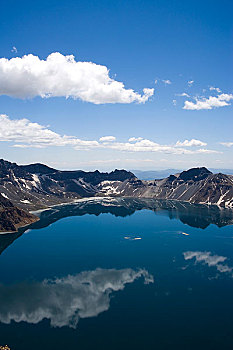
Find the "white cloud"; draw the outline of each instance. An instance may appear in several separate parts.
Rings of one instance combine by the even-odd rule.
[[[229,147],[233,146],[233,142],[220,142],[220,144],[224,146]]]
[[[0,142],[7,141],[15,143],[14,147],[34,147],[38,148],[52,146],[65,146],[67,145],[78,146],[81,148],[95,148],[100,144],[96,141],[91,141],[81,140],[75,137],[69,136],[62,136],[40,124],[31,122],[27,119],[18,119],[14,120],[10,119],[7,115],[0,115]]]
[[[194,81],[195,80],[192,80],[188,81],[189,88],[190,87],[193,85]]]
[[[128,141],[130,142],[134,142],[139,141],[144,139],[141,137],[131,137],[131,139],[130,137]]]
[[[218,151],[206,149],[200,148],[202,149],[190,150],[181,147],[177,147],[177,145],[162,145],[150,140],[146,139],[142,139],[140,140],[133,142],[135,143],[125,142],[119,142],[109,143],[106,147],[110,149],[114,149],[119,151],[134,152],[155,152],[159,153],[176,154],[199,154],[204,153],[208,154],[213,153],[219,153]]]
[[[195,139],[187,140],[186,138],[186,140],[182,142],[178,141],[176,142],[176,146],[181,147],[190,147],[195,146],[200,147],[205,146],[208,144],[199,140]]]
[[[17,49],[14,45],[11,50],[11,52],[16,53],[19,51]]]
[[[217,91],[215,92],[221,93],[221,90],[219,88],[215,87],[212,87],[212,86],[208,89],[211,91]]]
[[[9,60],[5,58],[0,58],[0,95],[5,95],[20,98],[32,98],[36,96],[40,96],[44,98],[65,96],[66,98],[71,97],[96,104],[111,103],[133,103],[131,102],[145,103],[154,93],[154,89],[143,88],[143,96],[132,89],[126,89],[123,83],[110,78],[108,67],[90,62],[75,61],[74,55],[65,56],[58,52],[49,55],[46,60],[42,60],[38,57],[31,54],[20,57],[13,58]]]
[[[203,149],[199,149],[195,152],[194,150],[194,153],[200,153],[198,154],[204,153],[209,154],[214,153],[218,154],[216,153],[221,153],[223,152],[214,151],[216,150]]]
[[[100,138],[101,142],[94,140],[83,140],[73,136],[61,135],[40,124],[31,122],[27,118],[14,120],[5,115],[0,115],[0,142],[13,142],[13,147],[24,148],[32,147],[37,148],[42,148],[52,146],[70,146],[77,150],[109,149],[128,152],[159,152],[171,154],[177,154],[220,153],[216,151],[202,148],[194,150],[188,150],[183,148],[179,145],[177,143],[173,145],[162,145],[150,140],[139,137],[131,137],[128,142],[116,142],[114,136],[104,136]],[[185,142],[191,142],[193,146],[195,142],[197,146],[201,146],[206,145],[200,141],[196,140],[186,141]]]
[[[104,142],[112,142],[116,140],[116,137],[112,136],[104,136],[100,138],[99,141]]]
[[[190,110],[210,110],[214,108],[228,106],[230,105],[229,101],[233,99],[233,95],[231,94],[223,94],[225,93],[218,95],[217,97],[213,96],[211,96],[208,98],[196,99],[196,102],[186,101],[185,102],[183,109]]]
[[[154,81],[155,85],[158,83],[158,79],[157,79]]]
[[[186,97],[190,97],[190,95],[184,92],[183,93],[177,94],[175,95],[177,96]]]
[[[174,106],[176,106],[177,102],[175,99],[172,101]]]
[[[45,148],[46,146],[47,145],[42,146],[44,145],[29,144],[27,145],[25,144],[15,144],[11,147],[18,148]]]
[[[227,258],[223,256],[215,255],[210,252],[192,251],[188,251],[183,253],[185,261],[186,260],[190,260],[194,258],[197,264],[198,263],[203,263],[208,265],[208,267],[215,267],[219,272],[224,273],[232,273],[233,268],[228,266],[227,264],[221,264],[227,260]]]
[[[145,284],[154,283],[153,276],[143,269],[135,270],[128,268],[119,270],[113,269],[99,269],[92,271],[85,271],[73,276],[69,275],[63,278],[58,278],[54,280],[45,280],[41,282],[24,283],[16,284],[12,286],[0,285],[0,297],[5,300],[0,306],[0,321],[8,325],[11,321],[35,324],[40,322],[44,319],[48,319],[53,327],[62,327],[67,326],[71,328],[76,328],[80,319],[88,318],[97,316],[101,313],[108,310],[110,306],[111,294],[124,289],[126,285],[132,283],[139,278],[143,278]]]
[[[166,80],[162,80],[162,81],[165,85],[169,85],[173,83],[168,79]]]

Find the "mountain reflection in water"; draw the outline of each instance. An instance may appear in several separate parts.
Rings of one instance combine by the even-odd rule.
[[[214,224],[220,227],[233,224],[233,211],[229,209],[219,209],[218,207],[214,206],[197,205],[183,202],[167,200],[143,199],[121,198],[101,198],[77,202],[74,204],[59,206],[44,211],[40,213],[40,220],[31,226],[34,228],[40,228],[45,227],[54,222],[62,218],[70,216],[82,216],[86,214],[97,216],[104,213],[109,213],[117,217],[124,217],[131,215],[140,210],[150,210],[159,215],[166,215],[171,219],[177,219],[186,224],[192,227],[206,229],[210,224]]]
[[[59,205],[43,211],[35,213],[40,217],[39,221],[25,228],[21,228],[17,234],[11,234],[0,235],[0,254],[17,238],[23,234],[28,228],[33,229],[37,229],[44,228],[57,221],[65,217],[78,216],[82,216],[87,214],[97,216],[101,214],[108,213],[118,217],[125,217],[133,214],[137,211],[144,210],[151,210],[157,215],[163,215],[168,216],[171,220],[175,219],[179,220],[183,223],[196,228],[206,229],[211,224],[217,225],[218,227],[222,227],[233,224],[233,210],[219,208],[215,206],[209,206],[169,200],[162,200],[139,198],[93,198],[95,199],[81,200],[71,204]]]
[[[53,208],[40,212],[40,220],[32,225],[32,228],[40,228],[45,227],[58,220],[70,216],[82,216],[86,214],[97,216],[104,213],[109,213],[117,217],[125,217],[131,215],[140,210],[149,210],[153,211],[158,215],[166,215],[171,219],[177,219],[186,224],[192,227],[206,229],[210,224],[214,224],[220,227],[233,224],[233,211],[229,209],[219,209],[218,207],[212,206],[199,205],[182,202],[166,200],[144,199],[120,198],[103,198],[77,202],[75,204],[71,204],[53,207]]]

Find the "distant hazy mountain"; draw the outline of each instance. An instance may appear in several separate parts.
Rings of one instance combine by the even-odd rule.
[[[161,179],[169,176],[169,175],[178,173],[182,171],[183,170],[173,169],[167,169],[163,170],[150,170],[146,171],[136,170],[131,170],[135,175],[135,176],[141,180],[150,180]]]
[[[158,170],[149,170],[145,171],[139,170],[131,170],[131,172],[135,174],[137,178],[138,178],[141,180],[151,180],[160,179],[170,176],[168,175],[179,173],[183,171],[183,170],[178,169],[174,169],[170,168],[172,169]],[[210,168],[209,170],[214,173],[221,173],[229,175],[233,175],[233,169],[220,169]]]
[[[214,173],[221,173],[229,175],[233,175],[233,169],[220,169],[210,168],[210,170]]]
[[[124,170],[115,170],[109,173],[102,173],[98,171],[91,172],[87,172],[79,170],[75,171],[62,171],[54,169],[42,164],[32,164],[25,166],[21,166],[4,160],[0,160],[0,200],[7,205],[7,199],[13,207],[12,210],[20,214],[17,210],[19,207],[26,210],[32,210],[46,208],[49,206],[72,201],[76,199],[90,197],[123,197],[146,198],[165,199],[182,201],[199,204],[215,205],[222,207],[233,208],[233,176],[220,173],[215,174],[204,167],[200,168],[195,168],[185,171],[179,171],[175,169],[168,170],[173,174],[161,179],[164,174],[160,173],[153,177],[158,179],[150,180],[140,180],[134,173]],[[2,206],[3,218],[6,212],[10,216],[10,211]],[[25,215],[22,211],[22,223]]]

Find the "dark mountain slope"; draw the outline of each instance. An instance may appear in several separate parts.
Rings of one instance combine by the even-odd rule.
[[[19,166],[15,163],[11,163],[4,160],[0,160],[0,193],[4,194],[17,206],[31,210],[43,208],[64,202],[64,203],[72,201],[75,199],[86,197],[90,197],[98,195],[98,185],[105,181],[126,181],[129,179],[134,178],[134,174],[131,173],[124,170],[118,170],[108,173],[101,173],[97,170],[93,172],[85,172],[80,170],[76,171],[61,171],[50,168],[42,164],[34,164],[23,166]]]
[[[8,232],[12,232],[16,231],[19,227],[28,225],[38,220],[38,217],[35,216],[19,208],[14,206],[9,200],[0,194],[0,231]]]

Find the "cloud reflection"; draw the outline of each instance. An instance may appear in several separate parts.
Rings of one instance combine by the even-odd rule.
[[[0,298],[3,302],[0,305],[0,322],[8,324],[12,321],[19,322],[23,321],[29,323],[36,324],[45,319],[49,319],[52,326],[57,327],[67,326],[72,328],[76,328],[79,321],[82,318],[94,317],[109,309],[110,305],[110,294],[124,289],[126,284],[131,283],[143,276],[145,285],[154,282],[153,276],[143,269],[135,270],[128,268],[123,270],[109,269],[97,269],[93,271],[86,271],[73,276],[69,275],[61,279],[45,280],[41,282],[23,283],[12,285],[0,285]]]
[[[207,251],[203,252],[199,251],[188,251],[183,253],[185,261],[186,260],[190,260],[194,258],[195,259],[195,263],[201,263],[206,264],[210,267],[214,267],[221,273],[230,273],[232,274],[233,267],[228,266],[226,263],[224,263],[227,259],[227,257],[212,254],[212,253]]]

